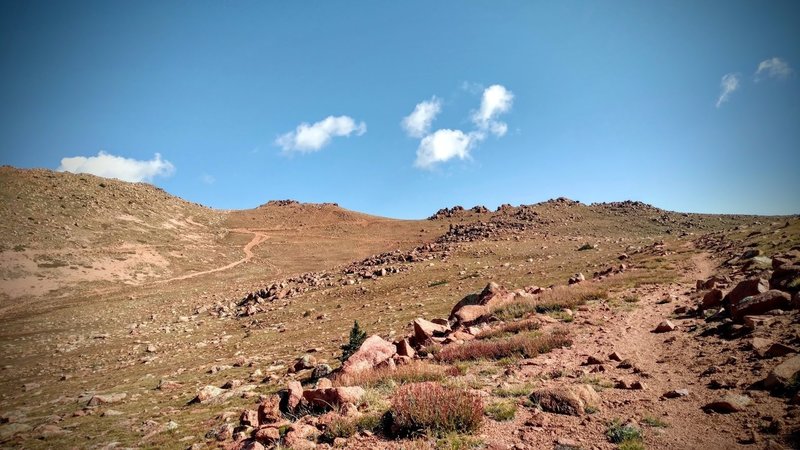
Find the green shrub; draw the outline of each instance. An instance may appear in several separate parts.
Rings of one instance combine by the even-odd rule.
[[[486,409],[486,414],[495,421],[504,421],[511,420],[515,417],[517,406],[515,403],[508,401],[500,401],[490,404]]]
[[[338,359],[343,363],[354,353],[359,349],[367,337],[366,332],[361,329],[357,321],[354,321],[354,324],[350,332],[348,343],[341,346],[342,354]]]
[[[618,419],[616,419],[610,423],[606,431],[606,435],[611,442],[619,445],[619,448],[624,448],[628,450],[644,449],[642,431],[632,424],[624,424]]]

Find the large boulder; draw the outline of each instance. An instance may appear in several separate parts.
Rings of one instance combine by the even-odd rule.
[[[746,297],[737,303],[729,305],[732,319],[737,322],[742,322],[745,315],[760,315],[772,310],[780,309],[784,310],[791,309],[791,298],[788,293],[777,290],[771,290],[755,295]]]
[[[478,294],[471,294],[465,297],[461,300],[452,308],[449,319],[454,320],[461,324],[475,322],[484,317],[499,307],[514,300],[519,295],[533,296],[523,291],[520,293],[508,291],[495,282],[491,282]]]
[[[287,386],[286,390],[282,392],[281,410],[288,412],[294,412],[301,403],[303,399],[303,387],[299,381],[290,381]]]
[[[584,413],[587,406],[597,407],[601,401],[600,397],[592,387],[588,385],[575,385],[568,387],[564,387],[544,388],[536,390],[530,394],[530,398],[533,403],[539,405],[543,411],[554,413],[577,416]]]
[[[416,352],[407,339],[404,338],[394,343],[396,350],[397,354],[400,356],[413,358]]]
[[[719,289],[714,288],[709,291],[703,296],[702,303],[702,308],[707,309],[720,306],[722,303],[723,296],[723,292]]]
[[[414,334],[414,339],[417,345],[421,345],[429,341],[436,336],[441,336],[447,333],[450,329],[448,326],[431,322],[421,318],[413,320]]]
[[[453,318],[460,324],[467,325],[475,323],[480,321],[488,316],[489,312],[488,307],[481,305],[465,305],[458,310],[453,314]]]
[[[788,292],[793,293],[800,291],[800,265],[796,264],[785,264],[775,268],[769,281],[769,285],[771,289],[777,289]]]
[[[793,384],[798,382],[798,378],[800,375],[800,356],[795,356],[786,360],[774,368],[763,382],[765,388],[772,390],[783,391],[790,387]]]
[[[765,279],[757,278],[751,278],[740,282],[724,297],[723,302],[728,305],[734,305],[739,303],[743,299],[747,297],[757,295],[770,289]]]
[[[341,369],[342,373],[349,374],[355,373],[374,368],[385,361],[390,360],[392,356],[396,353],[396,346],[377,335],[373,335],[366,339],[358,350],[349,357],[344,363]]]
[[[317,389],[307,390],[303,393],[303,397],[310,405],[323,408],[339,408],[347,403],[355,405],[359,404],[365,393],[364,388],[357,386],[350,386],[348,387],[338,387]]]

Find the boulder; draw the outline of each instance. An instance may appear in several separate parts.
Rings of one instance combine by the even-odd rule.
[[[431,322],[421,318],[413,320],[414,334],[415,342],[420,345],[421,345],[429,341],[434,337],[446,334],[450,329],[449,327]]]
[[[723,292],[719,289],[710,289],[703,297],[702,304],[702,309],[707,309],[720,306],[722,303],[723,296]]]
[[[467,306],[476,306],[474,305],[484,306],[488,313],[500,306],[513,300],[517,294],[506,290],[495,282],[491,282],[478,294],[471,294],[465,297],[456,304],[452,309],[449,318],[456,321],[456,313],[463,308]],[[526,293],[525,295],[531,295]]]
[[[108,394],[100,395],[100,394],[92,396],[88,403],[88,406],[95,406],[105,404],[111,404],[120,402],[127,397],[127,393],[116,393],[114,394]],[[221,389],[211,386],[207,386],[207,388],[219,389],[221,392]]]
[[[240,416],[240,424],[244,426],[248,426],[258,428],[259,424],[259,416],[258,411],[255,410],[245,409]]]
[[[395,345],[383,339],[377,335],[373,335],[366,339],[359,349],[348,358],[344,363],[341,369],[342,373],[349,374],[355,373],[374,368],[385,361],[390,360],[397,351]]]
[[[283,397],[281,406],[281,410],[288,412],[294,412],[302,401],[304,394],[302,384],[298,381],[290,381],[287,385],[287,389],[283,393]]]
[[[401,356],[409,357],[413,357],[416,353],[414,349],[410,344],[408,340],[404,338],[396,342],[395,343],[396,353]]]
[[[342,387],[328,388],[308,390],[303,393],[303,397],[310,405],[325,408],[339,408],[347,403],[357,405],[365,394],[365,390],[361,387],[357,386],[350,386],[348,387]]]
[[[777,343],[765,338],[756,337],[752,340],[751,345],[755,353],[761,358],[771,358],[784,356],[791,353],[797,353],[797,349],[780,343]]]
[[[552,413],[578,416],[584,413],[587,406],[596,406],[600,404],[600,397],[590,385],[576,385],[568,387],[560,387],[544,388],[536,390],[530,394],[530,400],[544,411]]]
[[[453,314],[453,318],[460,324],[467,325],[475,323],[480,321],[488,316],[489,312],[486,306],[480,305],[465,305],[458,310]]]
[[[332,368],[327,364],[317,364],[313,369],[311,377],[314,379],[319,379],[328,376],[332,372]]]
[[[279,428],[270,426],[268,427],[263,427],[256,430],[253,436],[256,440],[264,444],[269,445],[274,445],[280,441],[280,432]]]
[[[800,264],[791,264],[793,265],[784,264],[774,270],[769,281],[769,287],[772,289],[777,289],[792,293],[797,293],[800,289]]]
[[[653,331],[653,332],[657,333],[661,333],[673,331],[677,328],[676,327],[670,320],[665,320],[660,323]]]
[[[735,394],[729,394],[719,400],[707,404],[702,408],[705,410],[725,414],[733,413],[742,411],[753,402],[748,396],[746,396]]]
[[[736,322],[742,322],[745,315],[761,315],[766,313],[771,310],[780,309],[786,310],[791,308],[791,298],[788,293],[777,290],[771,290],[755,295],[749,296],[744,298],[738,302],[730,305],[731,318]]]
[[[784,361],[773,369],[764,381],[763,383],[764,387],[770,390],[782,391],[787,389],[791,385],[797,382],[798,378],[796,377],[800,376],[800,356],[794,356]]]
[[[316,358],[310,355],[304,355],[299,357],[289,369],[289,373],[292,373],[308,369],[313,369],[317,363]]]
[[[723,299],[723,303],[729,305],[734,305],[739,303],[744,298],[766,292],[769,288],[766,280],[759,278],[751,278],[740,282]]]
[[[272,395],[264,400],[260,403],[257,411],[258,413],[258,421],[260,425],[271,424],[277,423],[282,421],[282,415],[280,409],[280,397],[276,395]]]

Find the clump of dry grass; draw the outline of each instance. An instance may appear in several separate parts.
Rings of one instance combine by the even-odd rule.
[[[484,411],[482,400],[475,394],[465,389],[445,386],[432,382],[410,384],[399,388],[392,400],[392,406],[390,410],[394,428],[398,431],[399,435],[413,435],[421,433],[437,436],[452,432],[469,433],[477,430],[482,423]]]
[[[572,309],[591,300],[607,298],[608,293],[605,289],[593,284],[579,284],[570,286],[560,286],[553,289],[544,291],[532,299],[517,300],[502,306],[493,311],[498,318],[505,320],[517,319],[535,312],[543,314],[550,312],[560,311],[564,309]]]
[[[430,381],[442,381],[445,377],[457,374],[458,370],[452,367],[429,363],[421,361],[414,361],[410,363],[392,368],[387,367],[377,369],[367,370],[352,374],[341,374],[333,378],[332,382],[334,386],[351,386],[374,387],[384,385],[393,382],[397,384],[403,384]]]
[[[566,330],[561,329],[545,334],[532,333],[512,336],[507,338],[488,340],[477,340],[468,342],[462,345],[447,346],[435,356],[437,361],[448,362],[469,360],[490,359],[496,360],[507,357],[517,356],[527,358],[531,358],[541,354],[572,343]]]
[[[490,339],[512,334],[517,334],[524,331],[528,331],[537,330],[540,326],[540,322],[535,319],[526,319],[528,320],[517,321],[503,324],[499,326],[490,328],[482,331],[476,335],[476,339]]]

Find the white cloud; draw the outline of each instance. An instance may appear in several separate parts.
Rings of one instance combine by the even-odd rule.
[[[777,57],[773,57],[773,58],[762,61],[759,65],[755,74],[755,79],[757,82],[765,78],[773,78],[784,79],[788,77],[793,71],[787,62]]]
[[[201,181],[205,184],[211,185],[212,184],[216,181],[215,177],[209,174],[203,174],[201,178]]]
[[[513,93],[501,85],[495,84],[487,88],[483,91],[480,109],[474,112],[472,118],[473,122],[482,130],[488,130],[492,133],[498,136],[504,135],[507,131],[507,124],[497,120],[498,116],[507,112],[512,108],[514,96]]]
[[[416,138],[420,138],[427,134],[433,121],[441,111],[441,101],[435,96],[430,100],[421,102],[416,105],[413,112],[407,116],[402,121],[402,125],[409,136]]]
[[[75,173],[87,173],[103,177],[114,178],[131,182],[149,181],[158,176],[169,176],[174,172],[175,168],[169,161],[161,159],[161,155],[156,153],[153,159],[144,161],[113,155],[100,151],[97,156],[84,157],[80,156],[63,158],[57,170]]]
[[[469,152],[474,145],[485,137],[484,133],[474,132],[466,134],[460,130],[444,129],[440,129],[422,139],[417,150],[417,157],[414,166],[425,169],[430,168],[437,163],[444,162],[456,157],[462,160],[469,158]]]
[[[730,73],[724,75],[721,80],[720,87],[721,85],[721,92],[719,97],[716,103],[716,107],[719,108],[723,103],[727,102],[731,94],[736,91],[739,87],[740,82],[740,78],[738,74]]]
[[[329,116],[324,119],[311,125],[304,122],[297,126],[295,130],[284,134],[277,138],[275,143],[281,147],[287,152],[295,151],[305,153],[319,151],[329,143],[333,137],[349,136],[354,133],[358,136],[363,135],[367,130],[366,125],[363,121],[358,123],[349,116]]]

